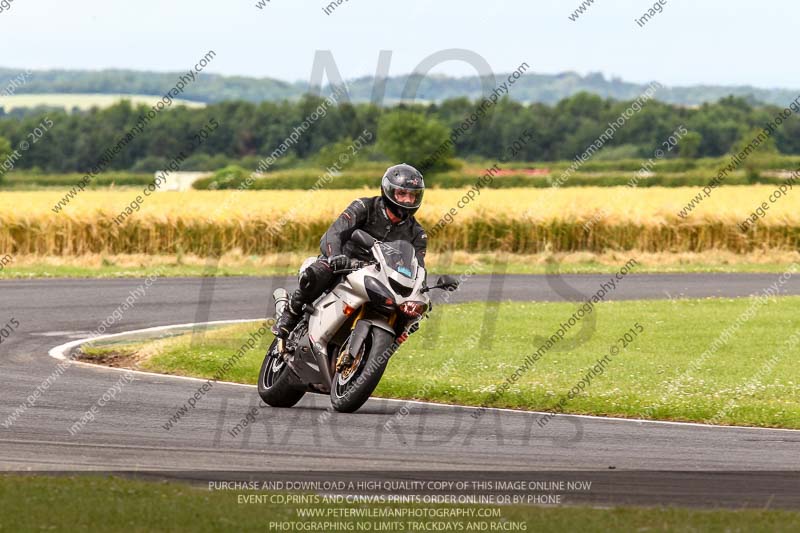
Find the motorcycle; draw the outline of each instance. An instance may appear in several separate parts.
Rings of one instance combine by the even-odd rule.
[[[264,402],[272,407],[292,407],[308,392],[330,395],[331,406],[338,412],[353,413],[366,402],[378,384],[390,359],[412,328],[426,316],[431,306],[429,292],[433,289],[456,290],[460,282],[454,276],[441,276],[433,286],[426,286],[426,270],[418,264],[414,247],[407,241],[380,242],[362,230],[355,230],[351,237],[352,242],[371,253],[372,260],[364,261],[352,260],[349,268],[333,272],[340,276],[329,290],[303,309],[304,315],[292,333],[284,340],[276,337],[268,349],[260,370],[258,392]],[[275,321],[288,309],[289,295],[284,288],[274,290]]]

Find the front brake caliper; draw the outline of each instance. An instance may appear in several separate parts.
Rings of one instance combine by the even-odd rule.
[[[336,371],[341,373],[348,368],[352,366],[353,362],[353,356],[346,349],[345,351],[341,352],[337,360],[336,367]]]

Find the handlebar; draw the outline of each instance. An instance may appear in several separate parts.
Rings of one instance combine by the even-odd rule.
[[[362,268],[375,264],[377,264],[377,261],[363,261],[355,259],[351,259],[350,267],[343,269],[333,271],[334,274],[349,273],[359,270]]]

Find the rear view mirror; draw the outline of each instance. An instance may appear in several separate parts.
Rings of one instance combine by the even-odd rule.
[[[456,290],[460,284],[460,281],[455,277],[451,275],[445,275],[438,278],[436,286],[447,291],[451,292]]]
[[[361,247],[367,249],[371,249],[377,240],[366,232],[360,229],[356,229],[351,236],[351,240]]]

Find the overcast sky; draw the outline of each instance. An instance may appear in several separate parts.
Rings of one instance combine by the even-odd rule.
[[[207,0],[13,0],[10,8],[0,13],[0,66],[19,68],[186,70],[211,48],[218,53],[208,72],[309,81],[315,50],[331,50],[345,79],[374,74],[380,49],[393,50],[390,75],[409,73],[426,56],[446,48],[466,48],[484,56],[495,72],[511,71],[525,60],[535,72],[552,73],[573,70],[582,73],[598,71],[636,82],[655,80],[672,85],[701,84],[749,84],[762,87],[800,87],[800,71],[792,60],[797,47],[794,23],[800,17],[800,4],[786,0],[668,0],[663,12],[641,28],[635,22],[652,2],[639,0],[597,0],[575,23],[568,18],[581,0],[401,0],[347,0],[328,16],[321,9],[331,0],[270,0],[264,9],[255,8],[256,0],[213,1]],[[439,66],[435,71],[462,76],[475,72],[466,63],[452,62]]]

